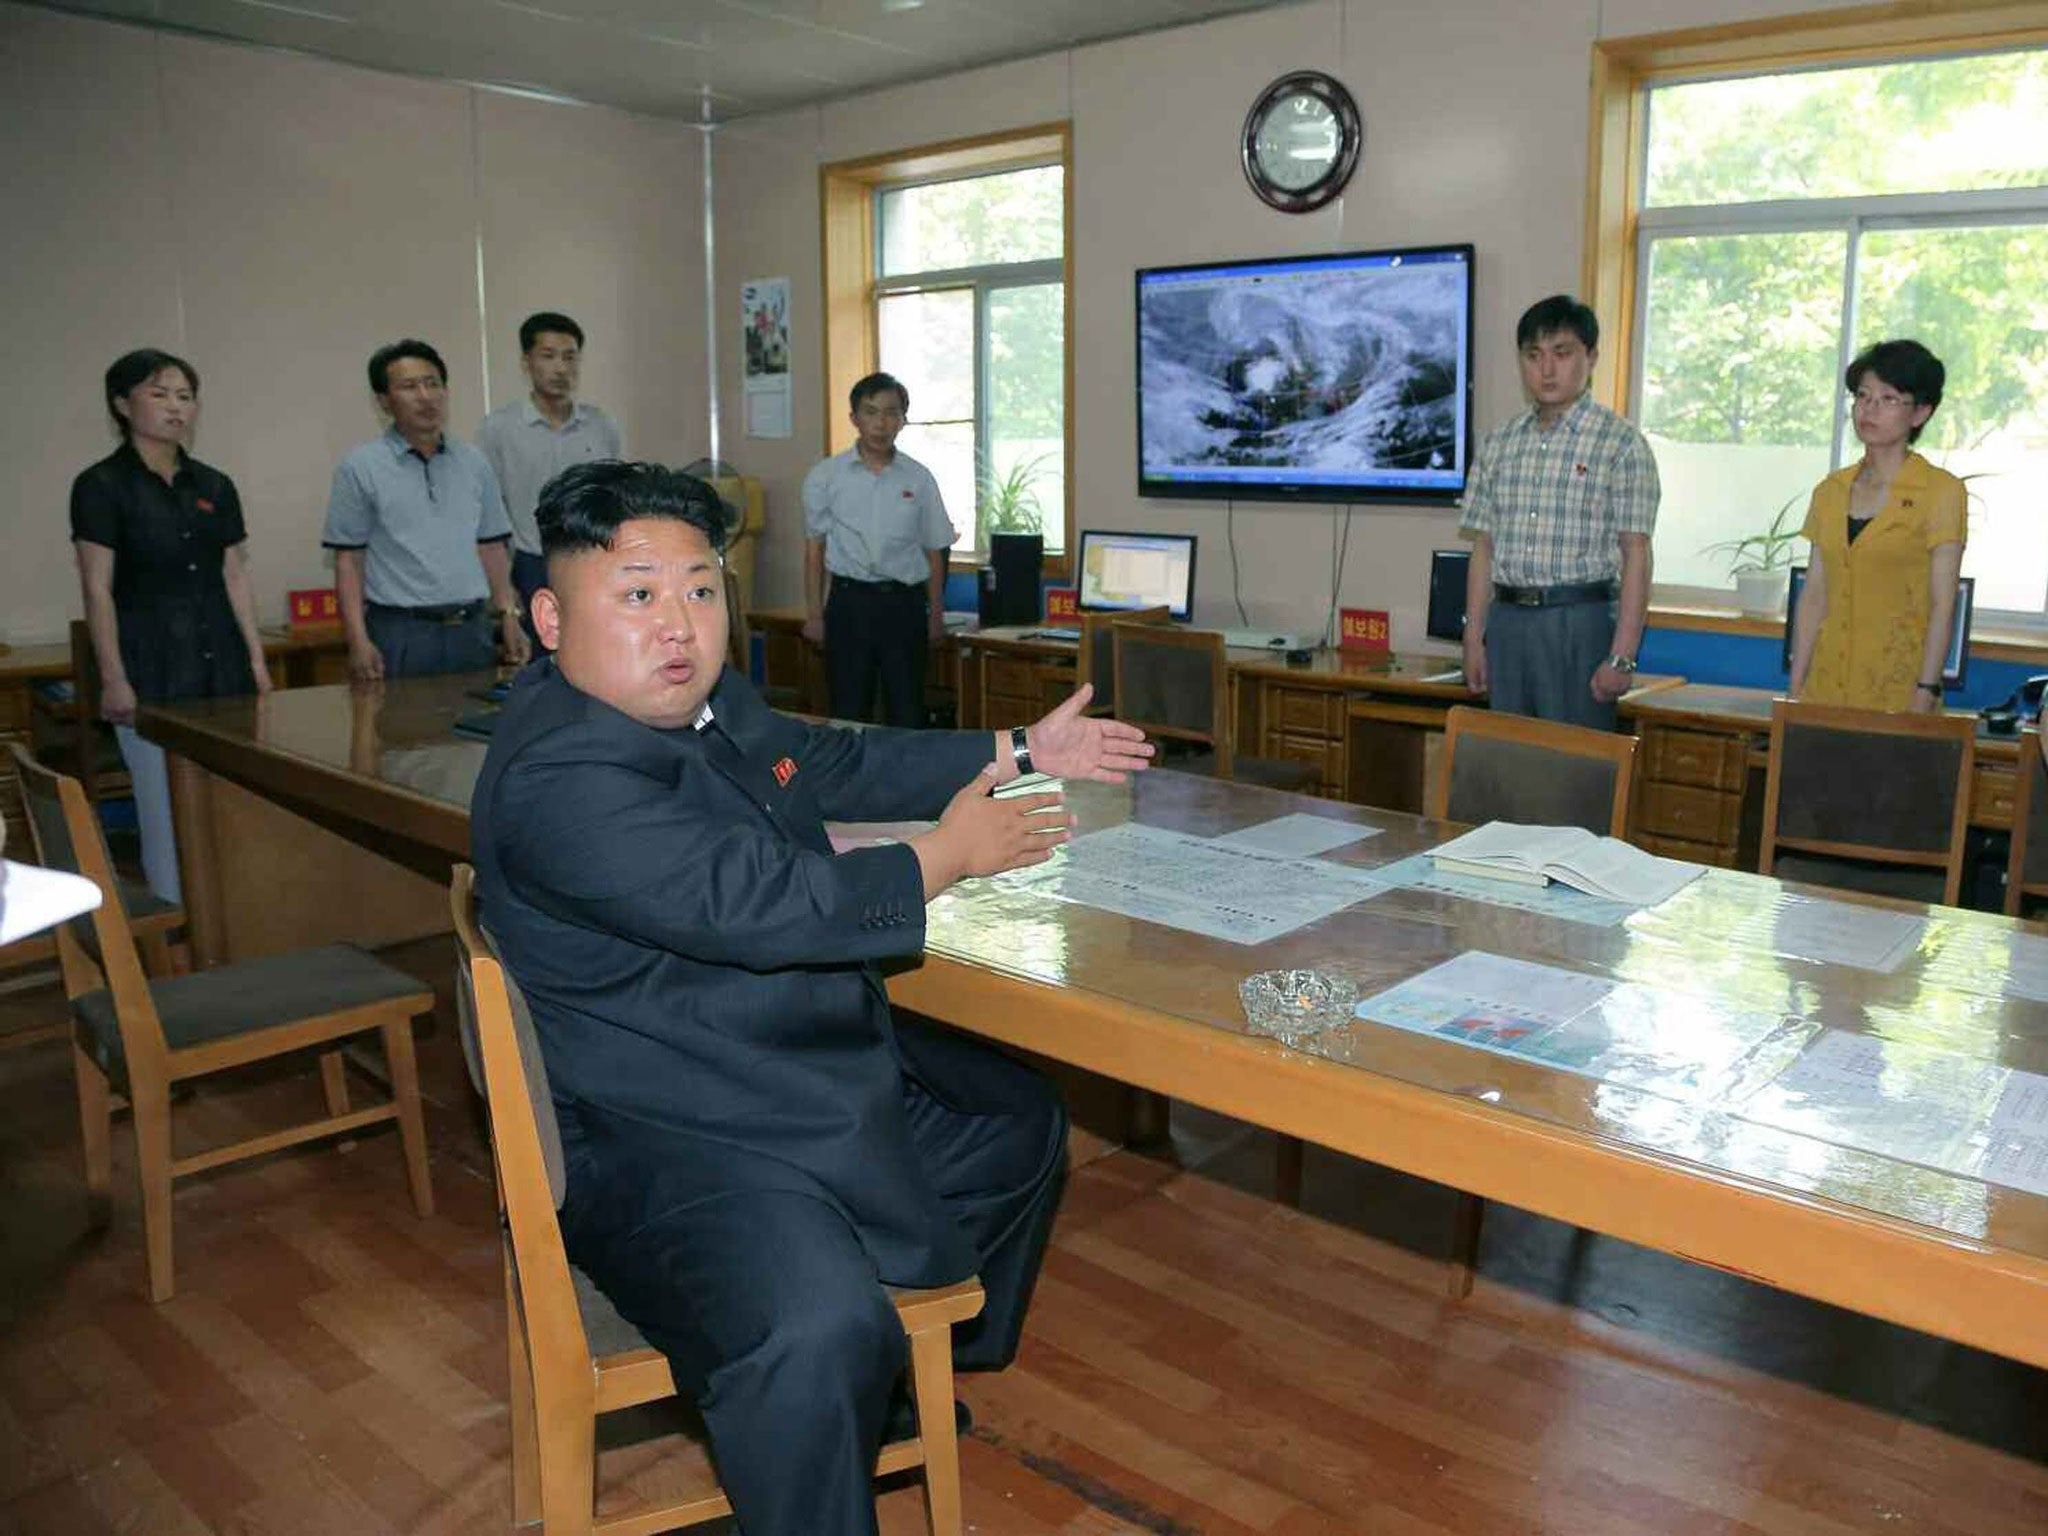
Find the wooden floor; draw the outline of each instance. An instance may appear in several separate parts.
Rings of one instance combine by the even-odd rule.
[[[1212,1117],[1176,1112],[1174,1152],[1146,1157],[1077,1135],[1077,1166],[1016,1367],[961,1383],[977,1424],[963,1446],[968,1528],[981,1535],[1368,1532],[1421,1536],[1509,1533],[2037,1533],[2048,1529],[2048,1376],[1509,1211],[1491,1211],[1481,1284],[1467,1303],[1443,1300],[1436,1263],[1452,1212],[1446,1192],[1311,1151],[1303,1212],[1270,1203],[1271,1139]],[[370,1134],[349,1150],[304,1149],[179,1185],[176,1299],[157,1309],[145,1302],[131,1142],[117,1130],[116,1221],[103,1236],[85,1232],[67,1048],[21,1032],[59,1014],[49,991],[0,995],[0,1533],[491,1534],[509,1527],[502,1294],[489,1168],[449,1030],[422,1039],[439,1217],[410,1216],[395,1136]],[[204,1090],[178,1113],[195,1137],[225,1136],[280,1106],[317,1104],[316,1076],[271,1073]],[[667,1479],[677,1441],[671,1434],[607,1452],[602,1471],[611,1499]],[[882,1497],[887,1536],[920,1529],[917,1491],[904,1484]],[[444,983],[449,957],[437,943],[403,958]]]

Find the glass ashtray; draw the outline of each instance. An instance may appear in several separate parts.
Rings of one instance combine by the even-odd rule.
[[[1356,985],[1351,980],[1310,969],[1267,971],[1247,977],[1240,985],[1240,998],[1251,1031],[1297,1047],[1327,1029],[1339,1027],[1349,1021],[1358,997]]]

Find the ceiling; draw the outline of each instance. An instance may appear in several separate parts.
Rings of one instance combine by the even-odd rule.
[[[309,53],[380,69],[508,87],[678,118],[721,121],[1230,13],[1266,8],[1279,0],[40,0],[55,8]]]

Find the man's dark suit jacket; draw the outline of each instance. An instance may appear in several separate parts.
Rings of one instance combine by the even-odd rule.
[[[750,683],[728,670],[712,692],[712,726],[666,730],[646,726],[573,687],[546,658],[521,675],[497,724],[472,803],[472,838],[484,916],[529,1001],[564,1121],[627,1139],[648,1155],[701,1174],[705,1194],[752,1188],[808,1193],[843,1211],[888,1284],[946,1284],[973,1273],[977,1258],[920,1169],[905,1119],[902,1075],[920,1075],[896,1033],[874,961],[921,952],[925,933],[921,866],[907,845],[832,854],[822,821],[930,818],[994,755],[992,735],[814,727],[770,711]]]

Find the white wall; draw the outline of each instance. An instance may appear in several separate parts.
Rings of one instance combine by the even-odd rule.
[[[718,357],[728,458],[767,481],[771,519],[758,595],[767,602],[801,599],[799,479],[824,446],[820,377],[818,164],[1064,118],[1074,128],[1075,482],[1079,525],[1190,530],[1201,536],[1197,620],[1235,625],[1221,504],[1140,499],[1135,492],[1132,273],[1138,267],[1199,260],[1469,240],[1478,250],[1476,397],[1481,430],[1520,407],[1511,329],[1528,302],[1579,283],[1591,46],[1601,31],[1622,35],[1823,8],[1816,0],[1313,0],[727,126],[716,137],[717,282],[721,324],[736,312],[743,279],[784,275],[794,279],[795,440],[754,442],[738,435],[739,357],[730,345]],[[1343,199],[1309,216],[1272,212],[1251,194],[1237,165],[1237,138],[1245,109],[1272,78],[1299,67],[1329,68],[1358,97],[1368,130],[1362,164]],[[1235,515],[1241,593],[1252,623],[1320,632],[1329,603],[1332,508],[1243,503]],[[1354,513],[1341,602],[1390,610],[1397,644],[1421,638],[1428,549],[1456,543],[1455,511],[1361,507]]]
[[[485,408],[485,340],[493,404],[520,392],[515,326],[533,308],[565,309],[590,333],[584,392],[622,417],[632,450],[679,462],[706,451],[701,140],[692,127],[599,109],[560,105],[9,5],[0,5],[0,121],[11,216],[0,229],[13,355],[0,380],[0,459],[14,468],[7,559],[0,563],[0,639],[55,638],[79,608],[66,519],[71,477],[114,444],[101,399],[101,374],[121,351],[152,344],[188,356],[203,378],[198,455],[233,475],[244,497],[259,606],[265,619],[281,618],[287,589],[331,582],[319,535],[332,466],[342,450],[380,429],[363,368],[376,344],[412,333],[436,344],[450,366],[452,429],[468,437]]]

